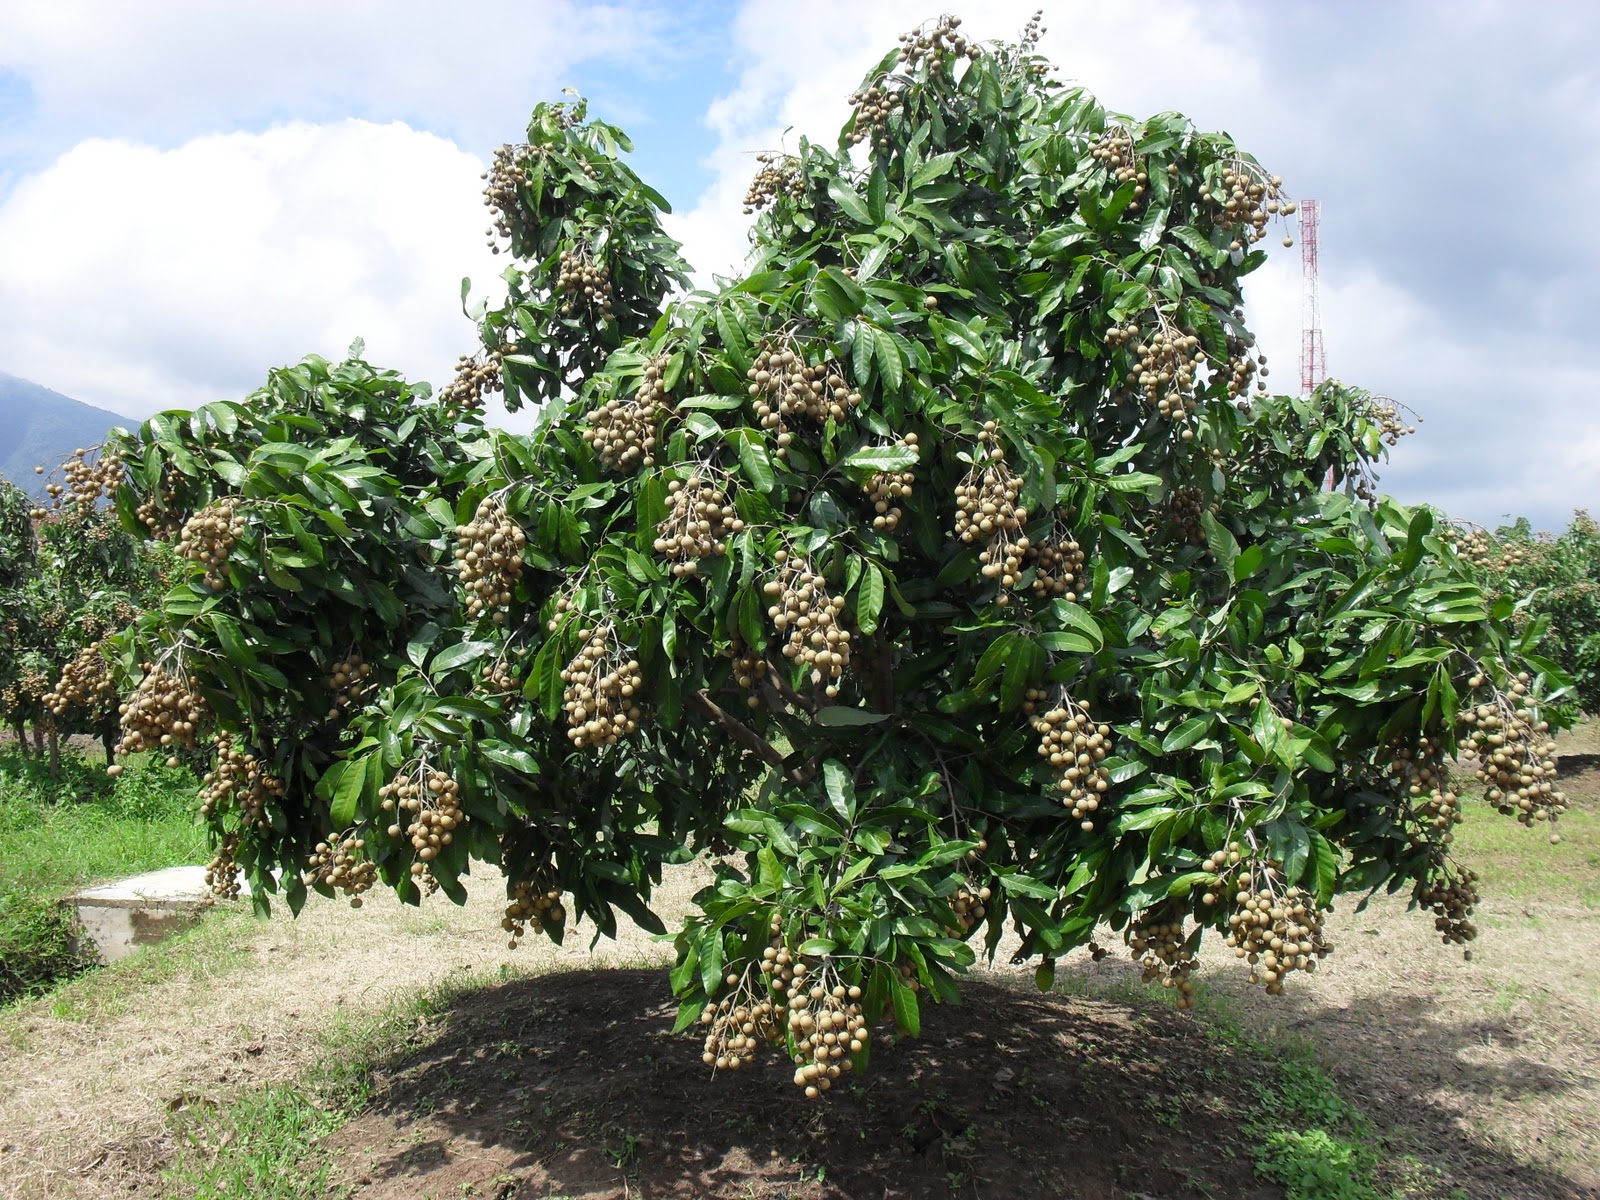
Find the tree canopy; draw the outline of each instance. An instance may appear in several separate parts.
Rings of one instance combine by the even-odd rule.
[[[648,900],[664,866],[710,851],[717,876],[676,938],[680,1025],[703,1024],[708,1064],[735,1068],[778,1040],[812,1096],[867,1059],[873,1021],[916,1033],[923,999],[955,1000],[957,976],[1011,929],[1046,983],[1058,955],[1115,934],[1188,1005],[1196,948],[1207,931],[1237,945],[1268,992],[1327,953],[1321,918],[1339,893],[1408,889],[1450,942],[1470,938],[1474,880],[1449,859],[1460,804],[1443,759],[1468,743],[1481,751],[1488,799],[1529,823],[1560,814],[1541,703],[1564,682],[1465,565],[1431,513],[1376,495],[1371,472],[1384,453],[1385,406],[1360,389],[1331,383],[1306,398],[1275,395],[1243,313],[1242,284],[1295,209],[1282,183],[1231,141],[1171,113],[1137,121],[1058,81],[1032,43],[980,44],[950,18],[919,28],[866,73],[838,139],[765,155],[746,202],[759,212],[746,271],[699,292],[657,218],[666,205],[624,162],[628,139],[576,101],[542,105],[486,175],[508,296],[478,312],[481,345],[439,395],[360,361],[304,360],[246,399],[153,418],[115,448],[124,524],[176,537],[187,565],[165,600],[116,643],[134,690],[122,723],[124,750],[177,747],[209,758],[202,808],[218,843],[217,888],[246,873],[258,902],[385,887],[462,897],[475,859],[504,872],[508,932],[614,931],[618,912],[659,931]],[[484,428],[482,402],[491,390],[538,413],[529,436]]]

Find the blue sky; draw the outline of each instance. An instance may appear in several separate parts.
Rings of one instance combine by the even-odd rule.
[[[472,337],[455,297],[463,274],[487,292],[501,263],[485,254],[477,173],[497,143],[517,137],[532,104],[571,84],[636,141],[635,168],[674,204],[669,226],[703,276],[733,267],[746,243],[739,203],[759,150],[835,132],[860,73],[905,30],[938,10],[909,0],[699,1],[480,0],[468,9],[425,0],[142,0],[0,1],[0,368],[132,417],[248,391],[269,367],[311,351],[336,355],[358,334],[372,359],[439,382]],[[1207,128],[1225,128],[1300,195],[1323,203],[1323,322],[1332,373],[1405,402],[1425,418],[1382,476],[1386,490],[1491,526],[1516,513],[1556,528],[1577,505],[1600,509],[1600,372],[1589,346],[1600,260],[1600,230],[1575,217],[1600,185],[1600,5],[1549,0],[1536,11],[1502,0],[1282,5],[1229,0],[1046,1],[1046,53],[1111,107],[1141,115],[1176,107]],[[1300,315],[1297,252],[1283,251],[1251,281],[1250,316],[1283,388],[1294,385]],[[992,0],[963,14],[976,37],[1014,37],[1038,1]]]

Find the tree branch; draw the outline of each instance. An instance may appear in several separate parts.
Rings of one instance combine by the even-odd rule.
[[[689,694],[687,699],[701,714],[711,719],[746,749],[773,767],[781,768],[785,761],[782,753],[748,727],[731,716],[711,699],[703,689]]]

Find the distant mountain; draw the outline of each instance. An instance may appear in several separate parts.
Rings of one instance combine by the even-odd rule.
[[[49,471],[76,448],[97,445],[112,426],[134,427],[138,422],[70,398],[32,382],[0,373],[0,474],[32,494],[38,494],[46,481],[33,470],[41,464]]]

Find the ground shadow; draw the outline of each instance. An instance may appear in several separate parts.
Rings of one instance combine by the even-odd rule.
[[[1474,1138],[1462,1125],[1458,1109],[1431,1097],[1445,1095],[1465,1103],[1472,1096],[1486,1096],[1515,1101],[1593,1086],[1597,1079],[1549,1062],[1542,1047],[1530,1043],[1524,1024],[1510,1014],[1457,1017],[1435,996],[1412,993],[1364,994],[1348,1005],[1332,1005],[1310,988],[1287,988],[1281,997],[1268,998],[1239,978],[1207,972],[1208,987],[1244,1027],[1287,1055],[1311,1049],[1316,1063],[1338,1083],[1341,1094],[1386,1131],[1385,1144],[1420,1161],[1429,1177],[1416,1195],[1600,1200],[1600,1187],[1520,1162]],[[1090,995],[1133,991],[1138,970],[1123,960],[1075,964],[1061,973],[1064,986]]]
[[[374,1105],[336,1139],[344,1177],[365,1200],[416,1195],[793,1198],[949,1196],[1247,1200],[1283,1194],[1252,1174],[1253,1144],[1245,1131],[1260,1089],[1275,1071],[1270,1055],[1221,1041],[1213,1027],[1160,1006],[1053,995],[970,980],[962,1006],[930,1006],[922,1036],[879,1051],[869,1073],[817,1101],[804,1100],[776,1055],[761,1068],[711,1077],[694,1036],[669,1034],[672,1008],[660,970],[564,972],[505,984],[461,998],[428,1044],[386,1066]],[[1345,1080],[1363,1103],[1407,1106],[1408,1128],[1422,1130],[1442,1162],[1456,1164],[1437,1194],[1587,1200],[1593,1193],[1562,1177],[1519,1164],[1465,1136],[1445,1113],[1417,1104],[1422,1082],[1395,1076],[1380,1054]],[[1399,1003],[1362,1019],[1388,1023],[1397,1037],[1435,1039],[1418,1061],[1431,1058],[1477,1072],[1456,1053],[1483,1035],[1471,1024],[1455,1028]],[[1466,1080],[1470,1086],[1508,1090],[1566,1087],[1561,1075],[1519,1058]],[[1292,1014],[1311,1025],[1342,1018],[1308,1009]],[[1362,1080],[1388,1080],[1387,1099]]]
[[[878,1050],[870,1072],[811,1102],[790,1081],[791,1067],[774,1054],[756,1068],[710,1077],[696,1037],[669,1034],[673,1010],[663,971],[577,971],[513,982],[465,997],[449,1014],[437,1039],[391,1067],[372,1109],[339,1135],[342,1159],[360,1197],[434,1195],[704,1197],[1082,1197],[1274,1197],[1282,1194],[1257,1180],[1238,1116],[1268,1068],[1221,1050],[1205,1028],[1170,1011],[1034,995],[971,981],[964,1005],[931,1008],[921,1035]]]

